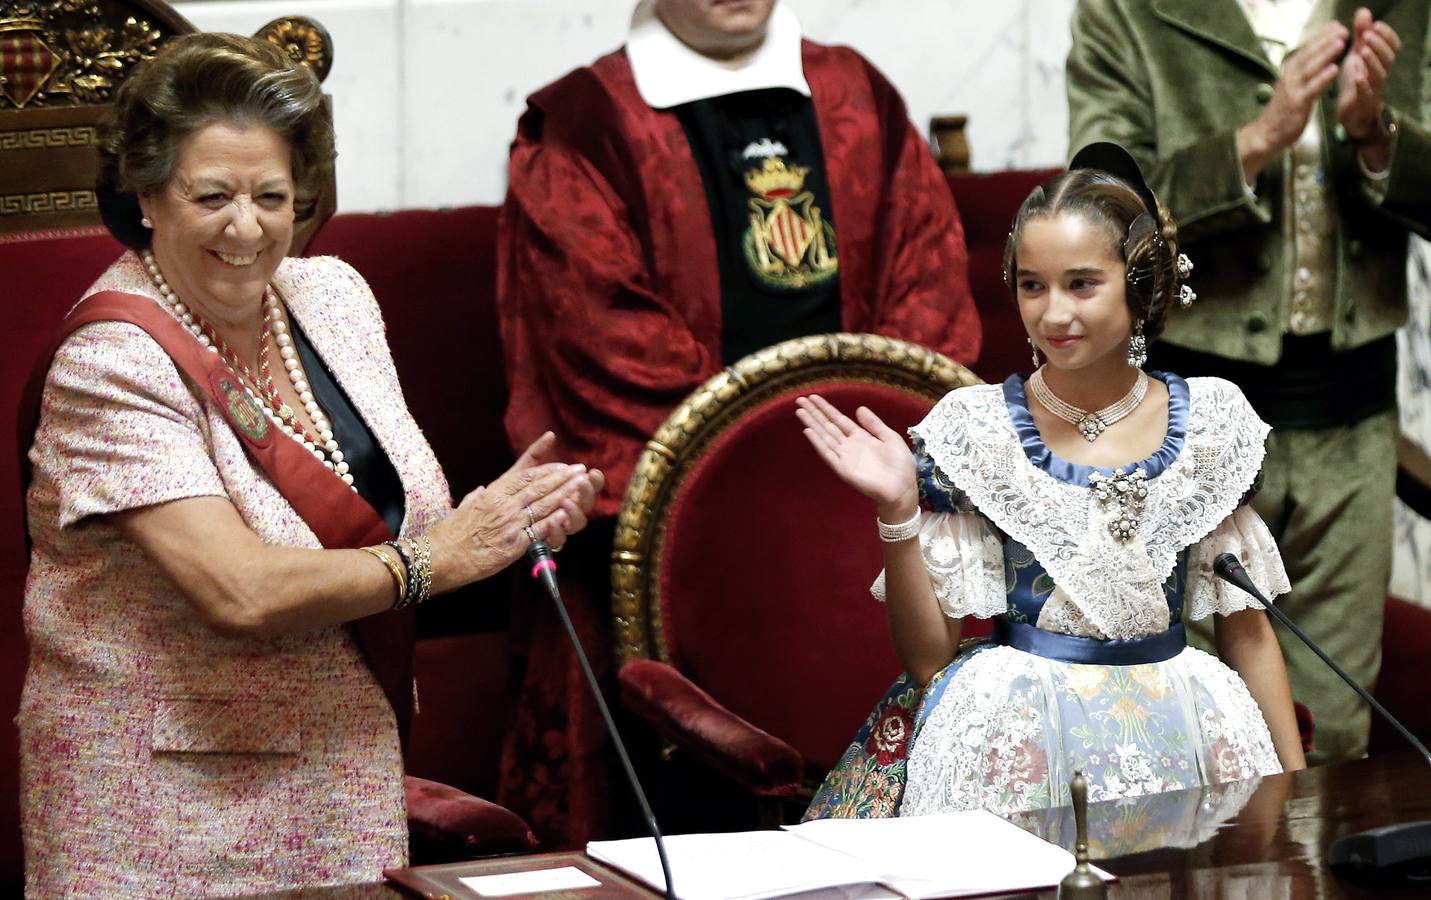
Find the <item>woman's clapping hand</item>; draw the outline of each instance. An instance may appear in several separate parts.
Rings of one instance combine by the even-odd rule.
[[[558,462],[553,458],[554,436],[549,432],[532,443],[511,468],[493,482],[468,494],[448,517],[427,532],[433,548],[433,593],[445,591],[493,575],[520,557],[532,542],[525,529],[529,526],[534,536],[559,551],[569,536],[586,526],[588,511],[605,482],[601,471]]]

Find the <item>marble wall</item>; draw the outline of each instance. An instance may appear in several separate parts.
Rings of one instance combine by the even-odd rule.
[[[299,13],[321,20],[335,39],[335,65],[326,85],[334,100],[339,148],[339,208],[344,212],[500,202],[504,191],[506,150],[528,93],[621,44],[635,0],[191,0],[175,6],[200,28],[250,33],[272,18]],[[967,113],[973,167],[982,170],[1060,165],[1065,157],[1067,118],[1062,75],[1074,0],[787,0],[813,39],[856,46],[903,91],[913,120],[923,128],[932,115]],[[1417,240],[1412,262],[1413,322],[1401,337],[1403,429],[1417,441],[1431,448],[1431,248]],[[1395,592],[1431,604],[1431,525],[1398,508]]]
[[[575,67],[587,63],[622,43],[635,0],[192,0],[174,5],[199,28],[250,33],[274,17],[299,13],[320,20],[334,37],[335,65],[326,85],[334,100],[339,149],[339,205],[343,212],[500,202],[504,191],[507,148],[527,95]],[[905,93],[913,120],[924,127],[933,114],[969,114],[973,165],[980,170],[1057,164],[1063,159],[1067,131],[1061,66],[1069,43],[1067,21],[1075,0],[1016,0],[997,4],[982,0],[788,0],[812,39],[855,45]]]

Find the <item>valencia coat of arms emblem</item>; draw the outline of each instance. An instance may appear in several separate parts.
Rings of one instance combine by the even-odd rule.
[[[743,249],[748,266],[757,279],[768,288],[787,291],[802,290],[820,284],[837,275],[838,269],[834,229],[815,202],[815,196],[803,187],[809,168],[797,165],[787,166],[783,159],[770,157],[763,160],[761,166],[745,172],[745,183],[754,196],[749,199],[749,225],[743,238]]]

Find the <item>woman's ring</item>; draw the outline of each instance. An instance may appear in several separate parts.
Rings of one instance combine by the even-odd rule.
[[[535,516],[531,507],[528,505],[523,507],[528,519],[528,527],[534,526],[535,522]]]
[[[531,543],[535,543],[539,540],[532,526],[528,525],[521,528]]]

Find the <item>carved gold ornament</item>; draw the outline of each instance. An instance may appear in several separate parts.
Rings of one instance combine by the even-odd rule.
[[[0,131],[0,152],[26,150],[37,150],[72,147],[92,146],[98,141],[95,126],[67,126],[7,131]]]
[[[117,29],[102,22],[100,5],[92,0],[59,0],[48,3],[27,3],[7,8],[0,16],[0,109],[88,105],[109,102],[115,89],[138,61],[154,56],[162,33],[148,22],[129,16]]]
[[[304,17],[286,17],[271,21],[257,31],[254,37],[266,40],[277,46],[294,62],[309,68],[322,83],[331,68],[333,56],[331,37],[318,21]]]
[[[94,190],[80,189],[82,190],[38,192],[23,194],[0,195],[0,217],[90,210],[97,209],[97,199]]]

